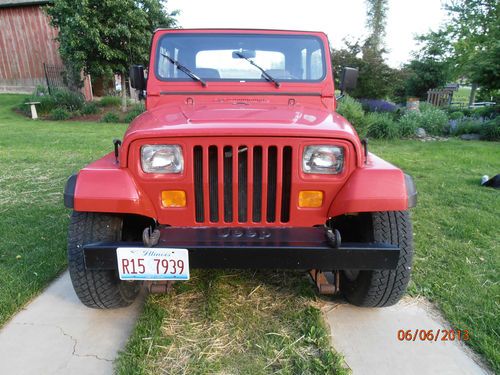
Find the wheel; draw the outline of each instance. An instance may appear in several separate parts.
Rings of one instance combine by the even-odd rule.
[[[380,307],[391,306],[398,302],[405,293],[410,278],[413,254],[413,235],[411,221],[408,211],[396,211],[394,212],[375,212],[368,215],[368,225],[363,226],[365,233],[360,233],[360,237],[376,242],[393,244],[400,246],[401,250],[397,268],[393,270],[373,270],[367,271],[345,270],[340,273],[340,289],[347,300],[353,305],[367,307]]]
[[[68,265],[71,279],[75,292],[82,303],[87,307],[105,309],[124,307],[130,305],[136,298],[140,290],[140,283],[120,280],[116,271],[104,270],[87,270],[84,262],[83,245],[94,242],[103,241],[117,241],[122,239],[122,218],[113,215],[97,213],[73,212],[68,231]]]

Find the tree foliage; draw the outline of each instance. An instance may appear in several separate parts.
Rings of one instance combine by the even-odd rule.
[[[417,97],[422,99],[426,98],[427,90],[442,87],[452,78],[451,72],[452,64],[450,58],[452,51],[446,33],[439,31],[437,32],[431,32],[424,37],[417,37],[417,41],[421,44],[421,49],[414,53],[414,58],[403,69],[408,73],[405,82],[404,97]]]
[[[370,50],[374,53],[382,54],[383,50],[383,39],[385,35],[386,18],[388,7],[388,0],[366,0],[367,6],[367,26],[370,31],[370,34],[366,40],[364,48]]]
[[[452,68],[452,72],[455,78],[466,77],[472,82],[479,85],[483,88],[489,90],[500,89],[500,3],[496,0],[449,0],[445,5],[449,18],[445,25],[438,31],[420,37],[420,41],[436,47],[436,35],[441,35],[440,45],[443,58],[447,60]]]
[[[148,59],[150,41],[152,32],[159,27],[176,27],[175,12],[171,13],[165,12],[166,0],[55,0],[53,4],[46,8],[52,25],[58,28],[59,33],[57,38],[60,44],[60,53],[65,65],[78,72],[82,70],[86,73],[96,76],[109,76],[115,73],[126,74],[131,63],[145,63]]]

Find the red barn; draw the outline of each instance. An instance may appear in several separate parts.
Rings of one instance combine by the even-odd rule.
[[[46,0],[0,0],[0,92],[32,92],[36,85],[46,85],[44,63],[53,66],[63,66],[58,50],[58,44],[54,39],[57,35],[57,30],[50,26],[48,18],[41,7],[51,2]]]

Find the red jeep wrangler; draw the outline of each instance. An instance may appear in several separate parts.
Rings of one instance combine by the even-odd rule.
[[[69,228],[68,249],[69,270],[76,294],[87,307],[113,308],[129,305],[137,295],[142,281],[147,280],[152,290],[161,289],[172,280],[188,280],[191,268],[240,268],[297,269],[310,271],[322,292],[331,293],[340,290],[351,303],[360,306],[387,306],[396,303],[404,293],[410,277],[413,248],[411,224],[408,211],[416,202],[416,190],[411,177],[392,165],[368,152],[366,142],[361,142],[352,126],[336,112],[336,101],[328,38],[321,32],[262,30],[182,30],[156,30],[153,39],[146,85],[143,66],[131,67],[131,83],[146,99],[147,111],[131,122],[122,142],[115,140],[115,150],[69,178],[64,193],[65,206],[74,210]],[[357,77],[357,71],[348,68],[344,72],[340,90],[350,87]]]

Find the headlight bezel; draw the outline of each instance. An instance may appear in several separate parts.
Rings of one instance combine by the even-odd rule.
[[[183,174],[185,166],[183,147],[179,144],[145,144],[140,147],[139,155],[140,153],[140,161],[142,172],[149,174],[165,174],[178,175]],[[159,158],[163,156],[164,160],[168,158],[169,152],[174,158],[172,165],[161,165],[161,161],[159,160],[160,165],[154,166],[155,156]]]
[[[301,166],[302,172],[307,176],[312,176],[316,175],[321,176],[337,176],[343,173],[346,163],[346,151],[344,146],[335,144],[308,144],[303,147],[301,162]],[[335,156],[335,161],[332,161],[332,167],[323,167],[316,165],[310,165],[314,162],[312,161],[314,154],[318,155],[317,157],[322,154],[328,156],[329,153]],[[325,164],[329,161],[327,157],[323,161]]]

